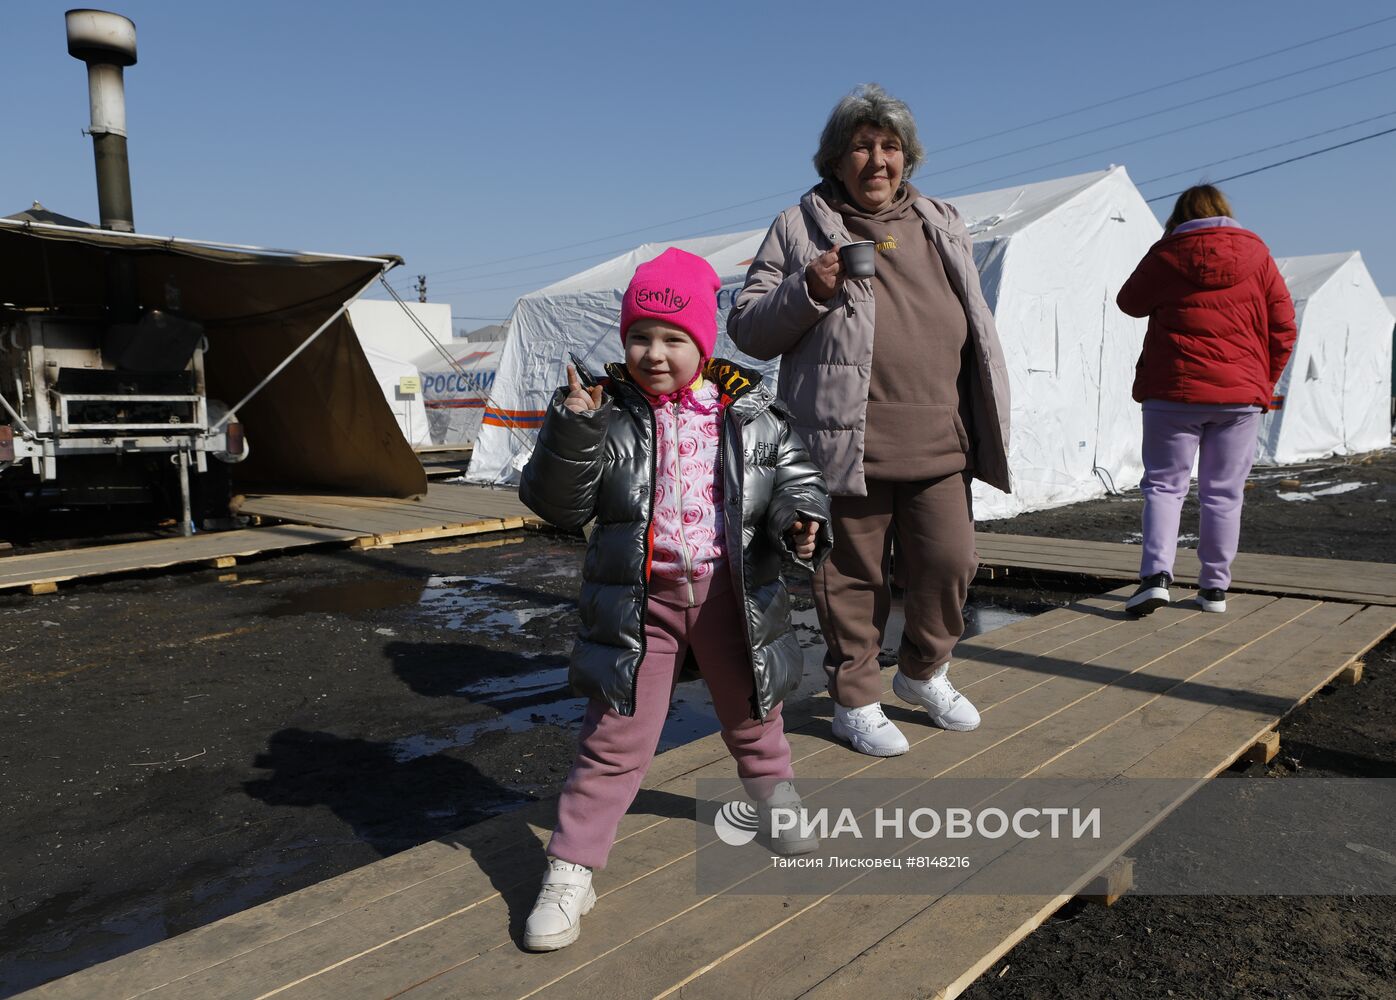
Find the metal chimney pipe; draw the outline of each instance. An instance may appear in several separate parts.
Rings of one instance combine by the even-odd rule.
[[[66,12],[68,54],[87,63],[88,70],[91,124],[88,130],[93,137],[98,191],[100,223],[104,229],[126,232],[134,232],[133,214],[127,148],[123,68],[137,63],[135,24],[121,15],[93,9],[74,9]]]

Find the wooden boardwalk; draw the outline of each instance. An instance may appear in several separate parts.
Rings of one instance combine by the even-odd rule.
[[[274,494],[250,494],[239,503],[239,512],[298,523],[354,531],[360,536],[360,547],[382,546],[493,531],[511,530],[542,523],[520,502],[516,491],[460,484],[432,482],[425,497],[408,499],[322,495]]]
[[[24,589],[33,594],[53,592],[61,582],[179,567],[200,566],[229,569],[239,559],[329,544],[346,544],[359,537],[355,532],[294,524],[205,534],[189,537],[166,538],[0,558],[0,590]]]
[[[238,505],[241,512],[284,523],[233,531],[146,540],[0,558],[0,591],[22,589],[32,594],[52,593],[60,583],[164,569],[198,567],[229,568],[239,559],[278,554],[320,545],[351,545],[361,548],[382,548],[397,544],[503,531],[541,524],[518,500],[516,492],[456,484],[430,484],[427,495],[419,500],[334,496],[252,495]]]
[[[35,990],[33,998],[308,998],[663,997],[848,997],[873,989],[881,996],[955,996],[1151,826],[1153,819],[1065,878],[1062,892],[1049,895],[861,895],[856,872],[837,894],[792,896],[697,892],[698,835],[692,802],[700,778],[725,779],[736,792],[733,767],[717,735],[660,755],[623,826],[609,866],[595,877],[599,901],[575,946],[537,956],[519,949],[518,934],[537,888],[554,802],[538,803]],[[902,708],[889,709],[914,744],[908,755],[882,760],[857,755],[830,740],[826,697],[789,707],[787,726],[800,780],[908,779],[975,778],[1007,785],[1027,776],[1109,780],[1119,776],[1185,778],[1188,790],[1212,777],[1266,736],[1289,709],[1309,698],[1396,626],[1396,608],[1233,593],[1228,614],[1206,614],[1180,603],[1137,621],[1122,614],[1126,588],[965,640],[957,650],[956,684],[980,706],[984,724],[972,734],[942,733]],[[970,869],[963,890],[988,875]]]
[[[1391,564],[1272,555],[1241,552],[1232,565],[1234,591],[1322,597],[1331,600],[1396,606],[1396,569]],[[996,570],[1022,569],[1087,576],[1106,581],[1137,581],[1141,548],[1137,545],[994,533],[980,530],[975,537],[981,565]],[[1199,566],[1195,549],[1179,548],[1175,572],[1180,583],[1196,585]]]
[[[427,495],[415,500],[324,495],[253,494],[239,500],[239,512],[285,524],[251,530],[137,542],[0,559],[0,590],[23,588],[35,593],[52,592],[61,581],[167,568],[195,566],[333,542],[365,549],[546,525],[519,501],[517,491],[453,483],[430,483]],[[1234,561],[1232,591],[1317,597],[1332,601],[1396,606],[1396,568],[1386,564],[1242,553]],[[980,532],[976,541],[982,566],[996,579],[1021,571],[1088,577],[1104,581],[1136,580],[1140,547],[1127,544]],[[1196,584],[1198,567],[1195,550],[1179,548],[1177,572],[1180,584]]]

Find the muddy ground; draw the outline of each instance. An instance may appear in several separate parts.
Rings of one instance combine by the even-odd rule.
[[[564,670],[581,543],[554,536],[516,535],[496,540],[416,545],[375,552],[323,551],[241,565],[235,575],[197,571],[74,586],[47,597],[0,596],[0,997],[333,876],[557,790],[570,761],[581,704],[566,690]],[[1396,997],[1396,899],[1128,897],[1112,909],[1068,907],[1002,959],[966,995],[972,997]],[[1243,549],[1396,562],[1396,458],[1388,452],[1371,463],[1261,472],[1249,494]],[[1370,656],[1363,685],[1325,691],[1281,726],[1285,750],[1269,775],[1396,774],[1396,647],[1388,641]],[[986,525],[982,528],[1126,542],[1138,532],[1137,493]],[[1084,582],[1019,578],[1013,585],[976,587],[973,620],[982,629],[1069,600]],[[714,731],[700,684],[682,685],[663,740],[668,748]]]

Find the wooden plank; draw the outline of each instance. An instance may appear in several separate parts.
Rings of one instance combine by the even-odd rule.
[[[216,559],[243,558],[316,545],[348,542],[355,534],[338,530],[299,526],[248,529],[183,538],[158,539],[12,557],[0,564],[0,590],[46,583],[203,563]]]
[[[1360,682],[1363,675],[1364,663],[1360,660],[1353,663],[1346,665],[1339,673],[1335,679],[1335,683],[1351,686]]]
[[[1396,596],[1396,573],[1386,564],[1346,560],[1333,560],[1241,552],[1232,565],[1233,584],[1236,588],[1259,585],[1298,587],[1308,584],[1336,593],[1371,594],[1379,596]],[[977,534],[976,545],[984,562],[1011,561],[1018,556],[1043,568],[1058,566],[1065,572],[1081,572],[1083,567],[1092,567],[1099,571],[1137,576],[1140,547],[1126,544],[986,533]],[[1196,550],[1179,548],[1177,574],[1180,582],[1196,582]]]
[[[1280,747],[1280,734],[1276,731],[1271,731],[1261,735],[1251,746],[1241,753],[1239,760],[1248,763],[1269,764],[1278,754]]]
[[[1087,902],[1107,907],[1112,906],[1129,891],[1134,887],[1134,859],[1127,856],[1120,856],[1104,872],[1094,877],[1079,897]]]
[[[1396,575],[1389,565],[1349,560],[1333,560],[1251,553],[1240,553],[1232,566],[1234,580],[1265,580],[1280,581],[1287,577],[1319,576],[1338,589],[1354,590],[1353,581],[1379,593],[1391,593],[1396,587]],[[1064,566],[1088,564],[1136,571],[1141,549],[1133,545],[1022,536],[986,535],[977,535],[977,546],[980,552],[1006,557],[1016,553],[1047,558]],[[1196,550],[1180,547],[1178,579],[1185,582],[1195,581]]]
[[[34,582],[27,585],[27,591],[29,595],[36,596],[48,594],[56,592],[58,588],[57,582],[52,580],[45,580],[47,581]]]

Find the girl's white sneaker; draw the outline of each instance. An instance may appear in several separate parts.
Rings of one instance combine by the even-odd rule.
[[[850,709],[835,702],[834,715],[832,725],[833,735],[838,739],[849,743],[856,751],[873,756],[886,757],[904,754],[909,750],[909,743],[900,731],[886,716],[880,703]]]
[[[573,943],[579,935],[581,917],[592,909],[597,899],[592,886],[592,872],[590,868],[549,857],[549,870],[545,876],[539,896],[526,922],[523,944],[525,948],[535,951],[549,951],[561,949]]]
[[[893,690],[899,699],[909,704],[921,706],[928,711],[932,723],[941,728],[954,731],[972,731],[980,725],[980,714],[971,702],[954,688],[948,678],[948,663],[941,666],[930,679],[922,681],[911,679],[898,670],[893,679]]]

